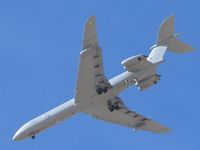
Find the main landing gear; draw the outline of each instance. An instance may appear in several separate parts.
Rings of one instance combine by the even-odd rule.
[[[116,103],[112,104],[109,100],[108,105],[108,110],[109,108],[110,112],[113,112],[115,110],[119,110],[120,108],[118,104],[119,103]]]
[[[99,95],[103,94],[101,93],[105,93],[109,90],[108,89],[107,87],[102,88],[98,86],[96,87],[96,91],[98,94]]]

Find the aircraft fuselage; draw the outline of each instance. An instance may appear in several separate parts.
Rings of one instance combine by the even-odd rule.
[[[169,129],[140,114],[130,110],[126,107],[118,96],[121,91],[135,84],[140,90],[144,90],[156,83],[160,80],[160,76],[156,74],[156,69],[159,64],[164,61],[163,56],[167,49],[173,52],[182,53],[188,52],[193,50],[193,48],[177,39],[177,34],[174,34],[174,17],[170,16],[161,24],[155,45],[151,47],[151,51],[148,56],[142,55],[138,55],[127,58],[121,63],[126,71],[123,73],[113,78],[108,81],[104,74],[102,54],[98,43],[96,29],[95,17],[91,16],[87,21],[85,25],[85,29],[82,47],[80,55],[80,60],[76,87],[75,98],[74,98],[51,110],[37,117],[23,125],[14,135],[13,140],[21,140],[28,137],[34,138],[36,134],[80,112],[85,112],[94,117],[110,122],[122,125],[136,129],[138,129],[160,133],[168,132]],[[118,117],[120,113],[122,117]],[[121,108],[118,104],[122,105]]]

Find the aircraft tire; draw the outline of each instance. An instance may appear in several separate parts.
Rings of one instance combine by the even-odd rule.
[[[99,95],[101,95],[103,92],[102,88],[97,88],[96,91],[98,94]]]
[[[35,139],[35,135],[33,135],[32,134],[31,139]]]
[[[111,111],[109,112],[113,112],[115,109],[114,105],[110,105],[109,107],[108,105],[108,109]]]
[[[102,88],[102,92],[105,93],[107,93],[108,89],[105,87],[106,88]]]
[[[114,106],[115,110],[119,110],[121,108],[117,105],[119,104],[115,104]]]

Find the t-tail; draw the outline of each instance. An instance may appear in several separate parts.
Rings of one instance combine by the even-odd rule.
[[[155,45],[151,47],[151,52],[148,57],[147,60],[150,62],[154,63],[158,63],[163,61],[163,56],[166,50],[168,50],[172,52],[179,53],[183,53],[192,51],[193,49],[192,47],[184,43],[177,39],[177,37],[181,34],[175,33],[174,32],[174,16],[170,16],[161,23],[157,38],[156,43]]]

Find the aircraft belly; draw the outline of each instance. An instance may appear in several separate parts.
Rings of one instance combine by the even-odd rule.
[[[76,106],[74,102],[73,101],[69,101],[51,110],[46,113],[43,114],[36,118],[36,122],[38,122],[35,127],[39,129],[38,130],[44,129],[49,127],[64,120],[64,119],[68,118],[76,113]]]
[[[72,100],[68,101],[61,105],[39,116],[28,122],[20,128],[14,136],[16,140],[20,140],[27,137],[34,135],[58,123],[63,120],[68,118],[75,114],[78,110],[78,109],[75,103],[73,98]]]

